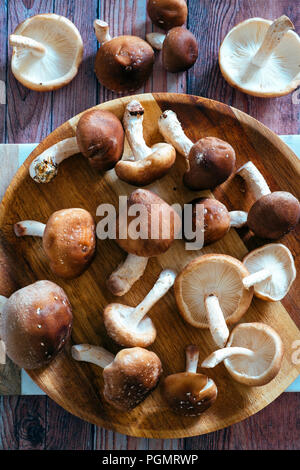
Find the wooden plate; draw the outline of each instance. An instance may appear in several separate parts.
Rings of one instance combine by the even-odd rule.
[[[28,168],[32,160],[45,149],[60,140],[73,135],[79,115],[62,125],[46,138],[31,154],[15,176],[3,199],[0,212],[1,244],[0,249],[6,256],[5,263],[0,265],[3,275],[1,294],[8,295],[18,286],[24,286],[39,279],[51,279],[65,289],[73,306],[74,317],[73,342],[101,345],[116,353],[119,348],[106,336],[102,320],[102,310],[107,303],[116,300],[105,288],[105,280],[125,255],[112,240],[98,241],[97,256],[90,268],[80,278],[66,282],[55,277],[49,270],[40,238],[16,239],[11,226],[18,220],[35,219],[45,223],[54,210],[70,207],[83,207],[96,216],[97,206],[101,203],[117,204],[119,195],[129,194],[135,188],[118,180],[113,170],[102,176],[91,169],[85,159],[79,155],[71,158],[61,164],[58,176],[49,185],[37,184],[28,176]],[[50,397],[67,410],[85,420],[130,435],[152,438],[179,438],[215,431],[247,418],[273,401],[299,374],[300,366],[292,363],[293,342],[300,339],[300,333],[290,316],[296,321],[300,302],[299,286],[295,282],[290,292],[283,302],[269,303],[255,298],[243,321],[262,321],[271,325],[280,333],[285,345],[285,355],[280,373],[269,385],[250,388],[232,381],[222,364],[209,373],[218,384],[219,394],[216,404],[199,419],[178,417],[168,410],[162,401],[159,388],[131,413],[123,414],[108,406],[102,399],[102,371],[98,367],[73,361],[68,350],[61,353],[51,365],[43,369],[29,372],[32,378]],[[191,140],[206,136],[216,136],[231,143],[237,152],[237,167],[251,159],[263,173],[272,190],[280,189],[290,191],[300,199],[300,165],[295,155],[278,137],[260,123],[247,115],[224,104],[193,96],[163,93],[140,95],[136,97],[145,106],[144,133],[147,143],[152,144],[161,140],[157,127],[157,121],[161,111],[170,108],[176,112]],[[181,317],[176,308],[173,293],[169,292],[151,312],[151,316],[158,329],[158,337],[152,348],[162,360],[165,374],[184,370],[184,347],[191,342],[200,345],[202,359],[215,349],[208,332],[191,327]],[[232,229],[223,240],[198,252],[184,250],[184,243],[178,239],[166,254],[150,261],[144,276],[122,300],[125,304],[136,305],[152,286],[162,268],[169,267],[179,271],[188,261],[202,253],[215,252],[226,253],[242,259],[246,252],[264,242],[254,238],[244,229],[238,233]],[[170,203],[187,203],[199,194],[188,190],[182,185],[183,159],[178,155],[176,164],[168,175],[149,187]],[[217,189],[213,194],[231,209],[248,209],[251,203],[241,180],[235,176]],[[133,98],[128,96],[98,106],[113,112],[121,119],[126,103]],[[299,265],[299,247],[296,230],[281,241],[290,248]]]

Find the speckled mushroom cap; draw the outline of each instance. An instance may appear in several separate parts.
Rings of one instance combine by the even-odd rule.
[[[161,361],[155,353],[139,347],[122,349],[116,356],[113,362],[105,368],[103,372],[104,384],[104,396],[107,401],[122,411],[128,411],[132,409],[142,402],[146,397],[157,385],[162,372],[162,368]]]
[[[49,363],[65,345],[71,333],[72,323],[72,309],[64,290],[54,283],[46,280],[42,280],[36,282],[21,289],[12,294],[5,304],[2,315],[2,338],[6,345],[6,351],[11,360],[22,368],[32,369],[41,367]]]

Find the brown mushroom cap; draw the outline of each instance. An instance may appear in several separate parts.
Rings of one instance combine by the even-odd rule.
[[[30,369],[41,367],[49,363],[64,346],[71,334],[72,322],[72,310],[68,299],[62,288],[50,281],[42,280],[21,289],[12,294],[5,304],[2,316],[3,324],[2,338],[5,342],[7,355],[20,367]]]
[[[187,18],[188,11],[186,1],[184,0],[148,0],[147,5],[147,11],[149,16],[154,24],[162,29],[167,30],[176,26],[180,26],[184,24]]]
[[[290,231],[298,224],[300,216],[300,206],[299,202],[291,193],[283,191],[277,191],[263,196],[254,203],[249,212],[247,222],[249,227],[257,236],[262,238],[277,239]]]
[[[92,167],[102,171],[106,171],[114,167],[122,155],[124,144],[124,131],[120,120],[111,112],[98,109],[85,112],[81,117],[78,123],[76,133],[77,142],[81,153],[87,158]]]
[[[187,70],[194,65],[198,56],[198,45],[194,35],[184,27],[175,27],[168,32],[164,41],[162,51],[162,59],[164,68],[169,72],[174,73]]]
[[[116,92],[131,92],[141,87],[151,74],[154,62],[154,52],[151,46],[145,41],[138,37],[125,35],[114,38],[104,43],[97,52],[95,63],[95,72],[100,83],[107,88]]]
[[[54,212],[50,217],[47,223],[43,237],[43,246],[50,263],[51,270],[57,275],[63,278],[70,279],[79,276],[89,266],[94,254],[96,245],[94,220],[89,212],[80,208],[73,208],[71,209],[65,209]]]
[[[167,251],[181,227],[181,221],[179,216],[171,206],[153,192],[143,189],[137,189],[130,194],[127,203],[127,211],[132,205],[139,204],[144,207],[147,214],[147,219],[145,222],[146,229],[145,238],[132,239],[129,232],[126,239],[119,238],[119,225],[120,213],[117,222],[117,237],[116,241],[122,249],[129,253],[139,256],[146,257],[156,256]],[[160,219],[158,234],[157,238],[151,238],[151,227]],[[166,223],[166,221],[170,221],[170,227],[169,233],[164,233],[162,222]],[[127,216],[127,229],[135,217],[135,216]]]
[[[145,399],[150,392],[156,387],[162,372],[162,367],[160,359],[155,353],[139,347],[121,350],[116,356],[113,362],[103,370],[104,386],[104,396],[106,400],[114,406],[122,411],[128,411],[134,408]]]
[[[191,190],[197,190],[212,189],[221,184],[231,175],[234,169],[236,159],[234,150],[229,143],[215,137],[206,137],[197,141],[192,147],[188,157],[190,168],[184,175],[184,182]]]

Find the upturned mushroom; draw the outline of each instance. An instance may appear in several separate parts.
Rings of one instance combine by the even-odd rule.
[[[205,375],[197,373],[197,368],[199,356],[199,348],[193,344],[186,347],[186,372],[173,374],[166,377],[162,384],[163,390],[163,395],[171,410],[176,413],[185,416],[196,417],[200,415],[213,405],[217,397],[217,387],[214,381]]]
[[[243,283],[243,279],[249,275],[247,268],[238,260],[230,256],[221,254],[208,254],[199,257],[190,262],[181,272],[177,277],[174,286],[175,298],[179,311],[185,320],[194,327],[201,328],[209,328],[214,341],[218,347],[223,347],[226,343],[229,336],[228,326],[237,323],[247,311],[250,305],[253,295],[253,288],[246,289]]]
[[[186,21],[188,12],[186,0],[147,0],[147,12],[150,18],[155,25],[165,30],[168,30],[176,26],[182,26]]]
[[[37,157],[32,162],[29,169],[30,176],[38,183],[48,183],[58,174],[58,167],[62,161],[72,156],[81,152],[83,156],[87,158],[91,166],[96,169],[102,171],[106,171],[114,167],[122,155],[124,144],[124,132],[120,120],[111,112],[98,109],[92,109],[82,114],[78,122],[76,130],[76,136],[59,141],[44,151]]]
[[[116,164],[115,169],[117,176],[122,180],[130,184],[138,186],[145,186],[164,176],[174,164],[176,157],[176,153],[174,147],[166,143],[158,143],[150,148],[146,144],[143,135],[143,124],[144,108],[138,101],[132,100],[127,104],[124,115],[123,122],[126,136],[133,154],[133,159],[121,160]]]
[[[174,146],[177,151],[185,157],[186,165],[186,172],[183,178],[184,183],[189,189],[196,190],[212,189],[221,184],[231,175],[234,169],[236,159],[234,150],[229,143],[215,137],[205,137],[199,140],[194,144],[185,134],[175,112],[166,109],[161,115],[158,123],[159,129],[165,140],[169,143]]]
[[[95,364],[103,369],[104,388],[103,393],[104,399],[111,405],[123,412],[130,411],[142,402],[157,385],[162,373],[162,367],[160,359],[155,353],[139,347],[120,350],[115,356],[101,347],[84,344],[72,346],[72,355],[75,360],[87,362]]]
[[[198,57],[198,46],[197,41],[193,33],[192,33],[184,27],[175,27],[170,29],[166,35],[155,32],[146,34],[146,38],[153,48],[158,50],[162,50],[162,62],[164,67],[168,72],[175,73],[187,70],[193,66]]]
[[[0,307],[1,327],[0,336],[2,340],[2,346],[5,346],[6,353],[11,360],[21,368],[33,369],[47,365],[59,352],[65,345],[71,335],[72,323],[72,309],[66,294],[61,287],[50,281],[42,280],[36,282],[21,289],[12,294],[8,299],[4,296],[0,296]]]
[[[46,225],[37,221],[27,220],[19,222],[14,225],[14,229],[16,236],[20,237],[25,236],[33,236],[42,237],[43,241],[43,247],[49,261],[51,270],[59,277],[67,279],[71,279],[80,276],[88,267],[91,262],[95,252],[96,244],[94,220],[89,212],[80,208],[74,208],[70,209],[65,209],[54,212],[50,217]]]
[[[128,253],[127,257],[110,276],[107,282],[107,287],[114,295],[121,296],[130,290],[132,286],[143,274],[146,268],[149,257],[157,256],[167,251],[170,246],[181,229],[181,221],[180,217],[171,206],[158,196],[152,192],[144,189],[136,189],[129,197],[127,203],[127,213],[118,215],[116,241],[121,248]],[[140,214],[139,219],[139,223],[141,227],[139,234],[131,233],[131,224],[135,219],[135,215],[132,215],[132,209],[139,207]],[[126,233],[120,233],[120,225],[124,228]]]
[[[121,93],[129,93],[141,87],[148,78],[152,72],[154,61],[154,52],[151,46],[145,41],[137,36],[125,35],[113,38],[109,35],[109,27],[106,22],[99,20],[94,20],[94,27],[97,39],[101,46],[97,53],[95,61],[95,72],[98,79],[101,84],[110,90]]]
[[[204,245],[207,245],[216,242],[225,236],[231,228],[239,228],[244,227],[247,223],[247,212],[243,211],[228,211],[225,205],[215,199],[202,197],[193,200],[190,204],[192,205],[191,220],[187,220],[188,216],[184,217],[184,221],[188,223],[192,228],[192,231],[195,232],[197,228],[204,231]],[[203,206],[203,217],[197,218],[197,209],[198,205]]]
[[[254,295],[268,301],[278,301],[284,298],[287,294],[296,277],[296,270],[293,257],[289,249],[283,245],[272,243],[256,249],[252,251],[244,258],[243,262],[250,274],[248,277],[243,278],[243,284],[245,288],[254,287]]]
[[[150,309],[167,293],[174,283],[176,276],[174,271],[168,269],[162,271],[158,279],[152,288],[140,304],[136,307],[132,307],[117,303],[112,303],[106,306],[103,313],[104,322],[108,335],[119,344],[126,347],[131,347],[135,346],[146,347],[152,344],[156,338],[156,329],[151,319],[147,314]]]
[[[226,36],[221,45],[219,52],[219,63],[222,74],[230,85],[245,93],[260,97],[276,97],[288,94],[298,87],[300,83],[299,65],[300,61],[300,38],[293,30],[293,24],[287,16],[284,15],[272,22],[262,18],[250,18],[236,25]]]
[[[293,229],[298,224],[300,217],[300,202],[291,193],[284,191],[279,191],[271,192],[263,176],[252,162],[249,161],[236,172],[244,179],[256,202],[252,206],[248,214],[247,225],[257,237],[272,239],[278,239]]]
[[[244,323],[236,326],[231,333],[227,346],[214,352],[203,361],[200,367],[207,368],[212,368],[223,362],[227,370],[234,380],[248,386],[261,386],[270,382],[278,373],[281,366],[284,350],[282,340],[276,331],[268,325],[261,323]]]
[[[83,51],[83,44],[81,36],[75,25],[68,19],[62,16],[55,14],[41,14],[28,18],[17,26],[13,34],[10,35],[9,42],[13,49],[11,64],[12,72],[16,79],[25,86],[33,90],[40,91],[48,91],[58,89],[69,83],[77,74],[78,68],[82,61]]]

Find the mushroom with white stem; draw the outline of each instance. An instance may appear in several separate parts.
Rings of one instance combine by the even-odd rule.
[[[243,262],[250,274],[248,277],[243,278],[243,284],[247,289],[254,286],[254,295],[265,300],[272,301],[278,301],[284,298],[288,292],[296,277],[296,270],[293,257],[289,249],[283,245],[272,243],[256,249],[252,251],[244,258]]]
[[[231,333],[229,340],[225,348],[215,351],[202,362],[201,367],[206,368],[214,368],[223,361],[228,372],[236,381],[249,386],[261,386],[270,382],[278,373],[281,366],[284,350],[282,340],[276,331],[268,325],[261,323],[244,323],[236,326]]]
[[[272,22],[262,18],[251,18],[238,24],[227,34],[222,43],[219,52],[219,63],[222,74],[230,85],[245,93],[260,97],[276,97],[288,94],[298,87],[300,83],[299,65],[300,61],[300,37],[293,31],[294,25],[287,16],[284,15]]]
[[[25,86],[33,90],[40,91],[48,91],[57,89],[69,83],[76,75],[83,56],[83,44],[81,36],[75,25],[68,19],[62,16],[55,14],[40,14],[27,19],[17,26],[14,32],[9,38],[10,45],[13,46],[13,53],[11,62],[12,72],[16,79]]]
[[[89,212],[80,208],[72,208],[54,212],[50,217],[46,225],[37,221],[27,220],[18,222],[14,226],[15,235],[19,237],[26,236],[33,236],[42,237],[43,241],[43,247],[50,263],[50,267],[53,272],[60,277],[67,279],[71,279],[79,276],[87,269],[91,262],[95,253],[96,246],[95,225],[93,218]]]
[[[123,120],[126,136],[133,154],[134,160],[121,160],[116,164],[115,169],[117,176],[124,181],[130,184],[138,186],[145,186],[164,176],[174,164],[176,157],[176,153],[174,147],[166,143],[158,143],[150,148],[146,144],[143,135],[143,124],[144,108],[138,101],[132,100],[127,105],[125,111]]]
[[[271,192],[263,176],[254,164],[249,161],[236,172],[244,179],[256,202],[252,206],[249,211],[247,219],[247,224],[256,236],[263,238],[274,239],[278,239],[293,229],[298,224],[300,217],[300,204],[297,198],[290,193],[285,191],[279,191]]]
[[[194,144],[185,134],[175,112],[166,109],[161,115],[158,122],[158,126],[161,133],[166,141],[175,147],[177,151],[185,157],[187,171],[186,169],[183,180],[185,185],[192,190],[197,190],[212,189],[221,184],[231,175],[234,169],[236,159],[234,150],[229,143],[215,137],[205,137],[199,140]]]
[[[199,356],[199,348],[193,344],[186,347],[186,368],[185,372],[178,373],[167,376],[162,384],[163,390],[163,395],[171,410],[178,414],[185,416],[196,417],[201,415],[205,411],[212,406],[216,399],[218,391],[215,382],[210,378],[203,374],[197,373],[197,369]]]
[[[150,318],[146,316],[148,312],[168,291],[174,283],[176,276],[174,271],[168,269],[162,271],[158,279],[150,291],[143,300],[137,307],[132,307],[117,303],[112,303],[106,306],[103,313],[104,322],[108,335],[115,341],[122,346],[131,347],[135,346],[146,347],[150,345],[155,341],[156,335],[156,329]]]
[[[247,268],[238,260],[230,256],[221,254],[208,254],[199,257],[190,262],[181,272],[177,277],[174,286],[175,298],[179,311],[185,320],[190,324],[195,327],[204,329],[209,328],[214,341],[219,347],[223,347],[226,343],[229,336],[228,326],[237,323],[249,308],[253,295],[253,288],[246,289],[243,284],[243,279],[249,275]]]
[[[117,234],[116,242],[128,255],[124,262],[120,264],[116,270],[112,273],[107,281],[107,287],[114,295],[121,296],[128,292],[132,286],[144,273],[149,257],[157,256],[167,251],[170,246],[181,229],[181,221],[180,217],[171,206],[158,196],[152,192],[144,189],[137,189],[132,192],[127,201],[127,212],[126,221],[127,227],[125,237],[120,232],[120,225],[123,225],[123,218],[125,214],[119,214],[116,225],[117,227]],[[128,215],[131,207],[136,205],[140,205],[141,228],[142,236],[136,237],[131,236],[129,226],[136,217]]]
[[[72,309],[69,300],[62,288],[50,281],[41,280],[16,291],[8,298],[0,295],[0,337],[2,341],[2,363],[5,363],[5,350],[9,358],[21,368],[33,369],[47,365],[59,352],[66,344],[71,335],[72,323]]]
[[[44,151],[33,160],[29,169],[30,176],[38,183],[48,183],[58,174],[58,167],[62,161],[72,156],[81,152],[83,156],[87,158],[91,166],[100,171],[106,171],[114,167],[122,155],[124,146],[124,132],[121,122],[113,113],[99,109],[92,109],[83,113],[78,122],[76,130],[76,136],[59,141]]]
[[[127,35],[111,38],[108,24],[100,20],[95,20],[94,25],[95,33],[101,47],[98,50],[95,61],[95,72],[98,79],[101,84],[110,90],[117,92],[128,93],[140,88],[149,77],[152,72],[154,61],[154,52],[151,46],[144,40],[136,36]]]
[[[162,373],[162,367],[160,359],[155,353],[139,347],[124,349],[118,352],[116,356],[101,347],[84,344],[72,346],[72,356],[75,360],[87,362],[95,364],[103,369],[104,388],[103,393],[104,399],[111,405],[123,412],[130,411],[142,402],[157,385]]]

